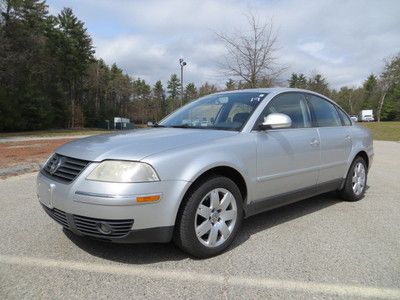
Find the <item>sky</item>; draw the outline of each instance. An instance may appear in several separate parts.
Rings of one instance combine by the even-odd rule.
[[[281,0],[248,1],[226,0],[215,1],[205,0],[149,0],[145,1],[111,0],[47,0],[50,13],[56,15],[65,7],[71,7],[80,20],[84,22],[95,46],[96,56],[109,64],[115,63],[127,73],[135,78],[141,77],[153,85],[160,78],[165,84],[171,73],[180,73],[179,58],[184,58],[187,62],[184,72],[184,81],[199,84],[207,81],[222,86],[227,79],[222,73],[219,64],[223,59],[226,52],[224,46],[216,36],[216,32],[231,33],[248,30],[246,14],[250,11],[267,22],[271,22],[278,36],[278,64],[286,69],[281,78],[283,85],[293,72],[305,74],[309,76],[320,72],[326,78],[333,89],[343,86],[354,87],[361,85],[370,73],[378,74],[382,71],[385,58],[389,58],[400,52],[400,1],[396,0],[335,0],[305,1]]]

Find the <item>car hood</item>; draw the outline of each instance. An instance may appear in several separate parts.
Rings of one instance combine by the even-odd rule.
[[[119,133],[98,135],[73,141],[62,146],[55,151],[59,154],[84,160],[93,161],[101,161],[107,159],[133,160],[138,161],[150,155],[172,149],[173,148],[184,147],[192,144],[208,142],[213,140],[232,136],[238,134],[238,132],[202,129],[160,128],[146,128],[148,129],[131,130]]]

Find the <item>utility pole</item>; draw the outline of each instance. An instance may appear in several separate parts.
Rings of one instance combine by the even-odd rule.
[[[182,57],[181,59],[180,57],[179,61],[181,69],[181,106],[183,106],[183,70],[184,66],[188,65],[187,64]]]

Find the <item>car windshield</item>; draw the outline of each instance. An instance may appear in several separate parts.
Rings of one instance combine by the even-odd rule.
[[[159,125],[165,127],[190,128],[210,129],[231,130],[240,130],[248,120],[254,110],[265,97],[267,93],[251,92],[239,92],[235,93],[216,94],[203,97],[184,106],[162,120]]]

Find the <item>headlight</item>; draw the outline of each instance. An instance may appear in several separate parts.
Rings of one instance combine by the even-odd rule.
[[[108,160],[101,163],[90,173],[87,179],[91,180],[109,182],[134,183],[132,182],[145,182],[158,181],[160,180],[154,169],[149,165],[145,163],[125,161],[116,161]]]

